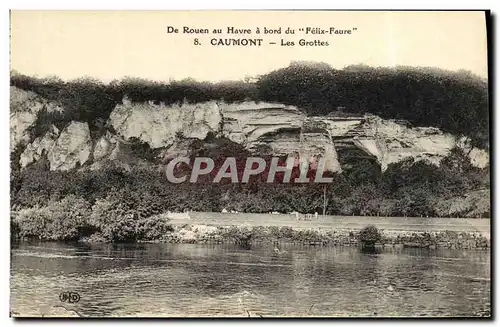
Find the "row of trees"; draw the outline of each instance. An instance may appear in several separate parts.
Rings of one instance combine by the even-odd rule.
[[[130,202],[123,202],[122,199],[111,196],[105,199],[98,199],[92,206],[86,199],[71,194],[57,201],[51,200],[44,206],[37,206],[21,210],[15,218],[11,220],[11,236],[15,238],[37,238],[41,240],[66,241],[78,240],[85,237],[90,237],[96,240],[108,242],[127,242],[161,240],[168,237],[168,233],[174,230],[167,220],[157,216],[146,216],[134,206],[130,206]]]
[[[92,205],[100,199],[114,199],[132,208],[142,217],[146,217],[168,211],[182,211],[186,210],[203,211],[220,211],[224,208],[244,212],[264,212],[277,211],[285,213],[295,211],[306,213],[323,212],[323,193],[326,187],[327,201],[326,214],[338,215],[429,216],[443,215],[437,209],[441,201],[466,195],[470,191],[489,187],[489,170],[473,167],[466,158],[466,154],[457,149],[444,159],[440,167],[422,161],[414,162],[410,159],[390,166],[383,174],[379,168],[367,161],[359,161],[341,174],[333,175],[334,181],[328,184],[298,184],[266,183],[258,179],[249,184],[219,183],[192,183],[173,184],[168,181],[163,170],[134,167],[129,171],[110,165],[101,170],[67,171],[69,172],[49,171],[37,164],[31,166],[23,170],[13,170],[11,176],[11,201],[14,209],[38,206],[45,206],[52,201],[58,201],[70,194],[83,198]]]
[[[198,82],[193,80],[173,81],[166,83],[133,78],[127,78],[106,84],[94,79],[82,78],[67,82],[54,78],[40,79],[13,73],[11,77],[11,85],[34,92],[51,101],[56,101],[65,107],[64,116],[56,118],[63,121],[75,120],[86,121],[94,127],[107,120],[114,107],[126,96],[133,102],[163,102],[167,104],[182,102],[202,102],[212,100],[222,100],[228,102],[237,102],[246,100],[278,102],[296,106],[312,115],[324,115],[341,110],[345,113],[359,114],[372,113],[385,118],[405,119],[417,126],[434,126],[457,135],[468,136],[475,146],[484,147],[488,146],[489,126],[488,86],[486,81],[468,72],[453,72],[429,68],[400,67],[396,68],[376,68],[360,65],[337,70],[325,64],[307,65],[297,63],[261,76],[254,82],[233,81],[216,83]]]
[[[259,77],[256,82],[203,83],[190,80],[164,83],[135,79],[125,79],[107,84],[91,79],[80,79],[68,82],[55,78],[39,79],[17,74],[11,75],[11,85],[37,93],[47,100],[62,104],[64,112],[41,111],[31,133],[33,137],[43,134],[54,123],[59,129],[72,120],[89,122],[92,132],[106,130],[105,123],[114,107],[126,96],[133,101],[142,102],[149,101],[171,103],[186,101],[193,102],[220,100],[231,102],[247,100],[279,102],[297,106],[312,115],[373,113],[386,118],[399,118],[408,120],[415,125],[435,126],[458,135],[467,136],[475,146],[488,146],[488,95],[486,82],[466,72],[453,72],[420,68],[374,68],[363,66],[352,66],[338,71],[326,65],[292,64]],[[296,211],[305,213],[322,212],[324,187],[328,198],[326,210],[328,214],[404,216],[439,215],[437,208],[441,201],[464,195],[469,191],[488,187],[489,170],[472,167],[466,154],[457,148],[437,167],[427,163],[409,160],[391,165],[383,174],[373,160],[356,158],[351,159],[344,173],[334,176],[334,182],[326,185],[269,184],[256,177],[248,184],[222,183],[172,184],[152,165],[148,168],[132,167],[131,171],[114,167],[111,162],[106,169],[94,171],[49,172],[42,161],[21,171],[18,165],[18,157],[23,149],[19,148],[12,154],[11,199],[14,208],[44,207],[70,194],[87,201],[92,208],[103,199],[115,200],[128,206],[139,217],[146,217],[169,210],[219,211],[225,208],[243,212]],[[237,157],[240,170],[249,154],[239,145],[224,139],[214,139],[210,142],[217,142],[217,147],[208,151],[204,141],[192,142],[191,155],[213,157],[218,167],[228,156]],[[136,140],[131,145],[132,152],[138,157],[152,163],[158,155],[146,145]],[[114,212],[114,206],[105,207]]]

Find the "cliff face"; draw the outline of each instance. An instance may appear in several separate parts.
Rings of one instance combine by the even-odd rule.
[[[89,159],[92,148],[92,142],[88,125],[81,122],[71,122],[60,134],[58,129],[54,126],[42,137],[36,138],[33,142],[28,144],[20,158],[20,163],[21,167],[25,167],[30,164],[40,159],[45,153],[50,164],[50,170],[60,170],[62,171],[77,168],[85,164]]]
[[[133,104],[125,99],[121,105],[117,105],[110,115],[109,123],[113,126],[117,133],[125,139],[129,139],[133,137],[137,138],[146,143],[153,149],[173,146],[177,135],[181,135],[185,138],[189,138],[204,139],[209,132],[218,131],[222,118],[218,105],[214,102],[166,106],[147,103],[141,104]]]
[[[138,139],[153,149],[163,149],[162,156],[185,153],[189,139],[204,139],[210,134],[220,137],[225,137],[243,146],[254,153],[295,154],[308,158],[322,156],[326,158],[327,169],[338,172],[342,170],[338,153],[353,150],[361,151],[378,162],[384,171],[389,164],[411,157],[417,160],[427,159],[436,164],[457,144],[456,137],[434,128],[410,128],[402,122],[384,120],[375,116],[342,117],[336,116],[307,117],[295,107],[279,104],[246,102],[234,104],[211,102],[165,106],[148,103],[135,104],[125,100],[113,110],[107,123],[108,128],[103,135],[92,141],[87,123],[73,121],[60,132],[54,125],[42,136],[31,139],[28,131],[36,122],[38,112],[45,107],[48,111],[63,110],[56,105],[49,103],[31,93],[11,87],[11,151],[18,145],[25,146],[19,162],[23,168],[47,154],[51,170],[64,170],[73,169],[88,163],[117,159],[124,144]],[[483,167],[489,163],[486,151],[475,149],[471,151],[471,160],[476,166]]]
[[[30,142],[29,129],[35,124],[39,112],[43,109],[47,110],[47,112],[62,111],[62,108],[37,96],[35,93],[22,90],[15,87],[10,87],[10,145],[11,152],[15,150],[16,146],[25,144]]]
[[[278,133],[282,130],[296,130],[301,128],[306,116],[294,107],[277,104],[263,103],[245,102],[240,104],[221,104],[220,106],[223,117],[223,135],[227,137],[234,142],[246,145],[248,148],[252,148],[259,139],[269,133]]]
[[[344,133],[337,136],[341,147],[349,144],[362,150],[376,158],[383,171],[386,170],[389,164],[399,162],[407,158],[414,158],[416,161],[421,160],[426,160],[438,166],[441,159],[449,153],[454,146],[465,147],[463,140],[459,140],[454,136],[443,132],[436,128],[430,127],[422,127],[412,128],[407,126],[404,122],[400,122],[382,119],[376,116],[365,116]],[[471,155],[471,159],[476,166],[481,167],[485,167],[488,163],[488,157],[486,152],[475,148]],[[329,124],[336,130],[335,123]]]
[[[308,126],[309,121],[307,117],[295,107],[278,104],[246,102],[239,104],[220,104],[223,120],[223,126],[222,135],[237,143],[242,144],[251,152],[281,155],[295,154],[307,160],[321,156],[326,157],[325,166],[327,170],[338,172],[342,171],[340,165],[333,141],[327,130],[323,129],[316,129],[312,126]]]

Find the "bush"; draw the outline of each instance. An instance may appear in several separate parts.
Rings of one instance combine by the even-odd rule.
[[[93,227],[89,225],[90,211],[90,204],[82,198],[71,195],[61,200],[62,201],[55,202],[48,206],[52,216],[50,228],[51,228],[52,239],[57,240],[77,240],[83,236],[87,236],[93,231]]]
[[[305,230],[298,230],[293,236],[294,241],[300,243],[306,243],[319,242],[323,241],[321,236],[317,230],[313,230],[307,229]]]
[[[148,241],[158,240],[165,239],[166,236],[174,231],[174,229],[171,224],[169,224],[167,219],[155,216],[153,217],[145,218],[138,221],[137,226],[137,236],[139,240]]]
[[[92,209],[91,220],[91,224],[99,230],[105,240],[109,242],[129,242],[137,240],[137,216],[121,202],[108,200],[97,200]]]
[[[124,205],[124,210],[129,210],[140,219],[158,215],[168,211],[212,211],[219,212],[224,208],[241,212],[262,213],[277,211],[284,213],[295,211],[303,213],[321,213],[323,209],[323,185],[270,184],[266,183],[232,184],[194,183],[170,184],[163,173],[151,168],[133,167],[130,172],[111,166],[96,171],[48,171],[35,165],[19,171],[11,171],[11,203],[12,209],[47,206],[51,203],[62,200],[64,196],[72,194],[94,204],[97,199],[109,198]],[[333,177],[335,182],[326,186],[327,203],[326,213],[331,215],[408,216],[447,216],[440,209],[440,203],[468,195],[472,191],[489,188],[489,168],[481,169],[472,166],[464,160],[464,154],[454,150],[450,155],[444,158],[440,167],[421,161],[415,162],[411,159],[390,165],[386,171],[379,176],[371,174],[366,175],[357,173],[366,170],[372,172],[371,164],[364,162]],[[475,216],[480,216],[483,212],[474,212]]]
[[[223,236],[225,238],[233,239],[233,240],[236,244],[243,245],[249,245],[256,235],[255,236],[255,231],[247,226],[232,226],[228,228],[228,229],[224,231]]]
[[[108,242],[128,242],[160,240],[173,231],[173,227],[169,224],[167,219],[156,216],[146,216],[143,211],[138,205],[132,201],[122,201],[124,197],[111,195],[107,199],[101,200],[97,200],[92,209],[91,222],[98,232],[101,237]]]
[[[382,238],[382,236],[380,232],[375,226],[371,225],[368,226],[363,228],[359,233],[359,240],[365,248],[366,247],[370,247],[374,246],[376,242],[380,241]]]
[[[60,201],[52,202],[47,206],[41,207],[36,207],[20,210],[15,221],[19,230],[19,236],[22,238],[37,238],[43,240],[63,241],[76,240],[83,236],[90,234],[92,229],[89,224],[90,210],[90,204],[83,199],[72,196],[68,196]]]
[[[269,234],[274,238],[279,239],[281,238],[280,229],[280,227],[276,226],[271,226],[269,227],[268,228]]]
[[[32,207],[34,208],[23,209],[19,211],[16,221],[19,229],[19,238],[37,238],[41,240],[52,240],[52,234],[50,229],[51,217],[51,212],[45,207]]]
[[[294,230],[290,227],[286,226],[282,226],[279,232],[280,238],[290,239],[292,238],[294,234]]]

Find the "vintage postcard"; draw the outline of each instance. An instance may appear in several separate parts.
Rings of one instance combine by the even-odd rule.
[[[490,110],[488,68],[489,11],[35,11],[11,10],[10,125],[10,232],[11,238],[10,317],[99,317],[230,317],[253,318],[290,317],[369,318],[392,317],[491,317],[490,190]]]

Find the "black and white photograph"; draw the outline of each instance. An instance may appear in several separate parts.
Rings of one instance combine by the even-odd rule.
[[[317,10],[10,10],[10,121],[10,318],[371,318],[492,318],[491,246],[492,190],[490,166],[491,130],[490,12],[486,10],[435,11]]]

